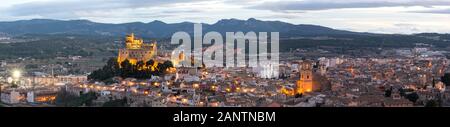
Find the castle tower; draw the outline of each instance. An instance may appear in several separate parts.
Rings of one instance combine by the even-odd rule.
[[[137,39],[133,33],[130,33],[132,34],[126,36],[125,40],[126,46],[127,47],[123,49],[119,49],[118,59],[117,60],[119,64],[125,60],[128,59],[131,64],[135,64],[140,61],[145,62],[146,62],[154,57],[157,53],[157,43],[155,40],[153,43],[149,44],[144,43],[143,39]]]
[[[312,92],[313,90],[313,71],[312,62],[310,61],[303,61],[300,66],[300,78],[297,82],[296,94],[297,93],[301,93]]]
[[[134,33],[129,34],[131,35],[127,35],[126,40],[126,48],[129,49],[138,49],[142,48],[143,43],[143,39],[136,39],[134,35]]]

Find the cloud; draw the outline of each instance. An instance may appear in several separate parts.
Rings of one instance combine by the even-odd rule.
[[[220,19],[233,18],[243,19],[254,18],[260,18],[266,20],[274,20],[287,22],[295,24],[310,24],[321,25],[335,28],[365,32],[398,33],[411,33],[416,31],[427,32],[449,32],[450,28],[446,26],[450,20],[447,15],[430,15],[425,13],[446,14],[450,14],[450,0],[20,0],[2,0],[0,6],[0,20],[5,21],[9,21],[38,18],[69,20],[74,19],[85,19],[97,22],[110,23],[143,22],[147,22],[155,20],[159,20],[170,23],[184,22],[184,21],[204,23],[213,23]],[[358,11],[346,8],[376,8],[374,9],[358,9]],[[362,21],[367,22],[360,24],[352,23],[352,21]],[[329,10],[334,9],[331,11],[316,11],[319,10]],[[381,8],[383,7],[393,7],[391,8]]]
[[[247,5],[251,4],[260,3],[264,1],[262,0],[225,0],[222,2],[229,4],[243,5]]]
[[[304,0],[302,1],[285,1],[269,2],[265,2],[261,4],[248,7],[253,9],[270,10],[274,11],[287,10],[301,10],[305,11],[320,10],[339,9],[354,8],[367,8],[390,7],[404,7],[421,6],[425,7],[442,6],[450,6],[450,1],[446,0],[339,0],[341,1],[335,0]]]
[[[402,23],[396,23],[398,24],[394,24],[394,26],[400,28],[398,29],[403,29],[408,31],[411,32],[417,32],[421,30],[417,27],[421,26],[416,24]]]
[[[399,27],[412,27],[417,26],[415,24],[403,23],[398,23],[394,24],[394,26]]]
[[[293,14],[274,14],[272,15],[262,16],[256,17],[254,18],[269,19],[297,19],[301,17],[301,16]]]
[[[436,9],[430,10],[416,11],[409,11],[412,13],[424,13],[439,14],[450,14],[450,8],[446,8],[448,9]]]
[[[161,13],[173,14],[186,13],[200,13],[205,11],[198,9],[180,9],[178,10],[169,10],[161,11]]]
[[[136,8],[151,7],[155,7],[179,3],[187,3],[191,2],[204,1],[202,0],[88,0],[90,1],[82,0],[59,0],[55,1],[42,1],[28,2],[26,3],[13,5],[9,8],[3,11],[13,16],[41,15],[44,16],[52,16],[56,15],[58,16],[65,15],[69,15],[67,16],[73,15],[77,12],[84,11],[111,10],[124,9]]]

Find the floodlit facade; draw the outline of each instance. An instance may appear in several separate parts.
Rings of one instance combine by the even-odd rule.
[[[152,44],[148,44],[144,43],[143,39],[137,39],[133,33],[129,35],[127,35],[126,40],[126,48],[122,49],[119,49],[119,52],[117,60],[119,64],[128,59],[131,62],[129,63],[135,64],[139,61],[147,62],[149,60],[155,56],[157,52],[157,43],[155,42],[150,43]]]
[[[297,93],[301,93],[312,92],[313,90],[313,77],[312,62],[310,61],[305,61],[301,63],[300,75],[300,79],[297,82],[297,86],[296,91]]]

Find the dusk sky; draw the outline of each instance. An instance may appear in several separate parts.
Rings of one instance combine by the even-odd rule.
[[[160,20],[169,23],[174,23],[186,21],[200,23],[214,23],[221,19],[229,19],[231,18],[242,19],[254,18],[262,20],[277,20],[297,24],[312,24],[325,26],[338,29],[365,32],[388,33],[412,33],[429,32],[450,33],[450,0],[19,0],[2,0],[0,6],[0,21],[8,21],[32,19],[38,18],[68,20],[73,19],[85,19],[97,22],[108,23],[141,22],[150,22],[154,20]]]

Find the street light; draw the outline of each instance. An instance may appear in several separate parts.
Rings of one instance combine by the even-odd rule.
[[[22,76],[22,72],[19,70],[13,70],[12,72],[12,76],[14,79],[18,79]]]
[[[11,74],[13,86],[16,87],[17,86],[20,79],[22,75],[22,72],[20,70],[16,69],[14,69],[13,71],[12,69],[12,74]]]

